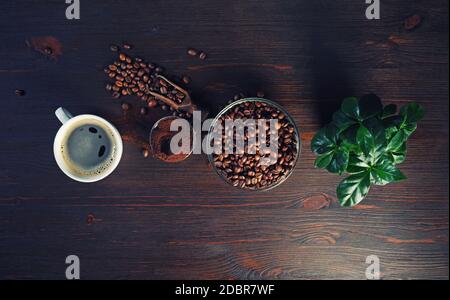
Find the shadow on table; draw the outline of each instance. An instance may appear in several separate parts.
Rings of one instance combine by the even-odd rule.
[[[354,39],[357,39],[358,31],[349,31],[340,26],[342,21],[336,13],[338,11],[340,3],[327,3],[327,5],[319,1],[297,2],[294,7],[290,7],[291,12],[285,12],[292,15],[292,10],[296,11],[297,17],[291,21],[293,30],[304,36],[301,39],[307,41],[305,47],[308,58],[306,65],[310,72],[310,77],[304,79],[310,81],[307,85],[311,87],[311,93],[310,97],[317,103],[317,122],[322,126],[331,121],[332,114],[339,108],[342,100],[346,97],[353,95],[352,83],[348,73],[347,65],[341,61],[339,51],[346,51],[346,55],[353,51],[350,47],[343,49],[342,45],[344,44],[343,38],[350,36]],[[303,52],[300,57],[306,55]],[[318,23],[317,20],[323,20]]]

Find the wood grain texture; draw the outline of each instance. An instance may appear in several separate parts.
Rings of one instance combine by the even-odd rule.
[[[448,47],[448,0],[382,1],[381,20],[369,21],[364,18],[365,0],[277,1],[181,1],[82,1],[81,21],[69,21],[64,18],[65,3],[56,1],[3,1],[0,5],[0,102],[0,279],[64,279],[66,255],[78,254],[84,279],[365,279],[366,256],[374,254],[380,256],[382,279],[448,279],[449,140]],[[191,87],[195,99],[210,106],[214,112],[237,92],[265,91],[268,98],[278,101],[290,112],[302,133],[303,151],[294,173],[282,186],[265,193],[243,192],[228,186],[209,169],[205,155],[197,155],[180,164],[169,164],[142,158],[136,145],[126,142],[121,164],[109,178],[95,184],[78,184],[63,176],[53,159],[52,142],[59,125],[52,112],[60,105],[75,113],[94,113],[110,119],[123,131],[130,126],[143,138],[162,112],[153,112],[144,118],[138,115],[139,99],[129,98],[133,111],[124,116],[119,104],[104,91],[105,77],[101,70],[113,57],[109,50],[109,44],[126,41],[134,45],[133,53],[163,65],[172,74],[188,74],[193,80]],[[409,142],[407,161],[400,167],[409,178],[404,182],[372,188],[367,199],[354,209],[342,209],[336,202],[335,187],[340,177],[313,168],[314,155],[309,151],[311,137],[329,118],[344,96],[375,92],[387,103],[403,104],[416,100],[426,108],[426,116]],[[28,45],[34,37],[53,36],[61,45],[60,54],[50,59]],[[412,14],[418,14],[424,19],[418,27],[410,31],[404,30],[403,21]],[[187,46],[207,51],[207,61],[201,61],[185,55]],[[14,89],[26,89],[25,97],[15,96]]]

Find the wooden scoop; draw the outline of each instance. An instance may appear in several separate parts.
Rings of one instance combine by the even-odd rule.
[[[157,75],[156,77],[165,81],[169,85],[179,92],[183,94],[184,96],[180,104],[169,98],[159,93],[152,91],[147,92],[156,98],[156,99],[161,101],[168,105],[174,109],[179,111],[183,111],[191,114],[192,116],[194,110],[199,110],[198,106],[192,102],[192,99],[187,91],[165,77],[161,75]],[[202,117],[205,118],[208,113],[206,110],[203,110],[203,114]]]

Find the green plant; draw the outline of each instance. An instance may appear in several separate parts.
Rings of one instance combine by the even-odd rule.
[[[371,184],[384,185],[407,178],[396,166],[405,160],[407,147],[405,143],[417,127],[417,122],[424,116],[424,110],[419,104],[411,103],[402,107],[397,115],[397,105],[391,104],[383,107],[380,99],[375,94],[368,94],[359,99],[352,97],[344,99],[339,110],[334,113],[331,122],[318,131],[312,140],[311,145],[312,151],[318,155],[315,161],[315,167],[325,169],[333,173],[343,174],[348,172],[349,176],[342,180],[337,187],[337,195],[341,206],[354,206],[363,200],[369,191]]]

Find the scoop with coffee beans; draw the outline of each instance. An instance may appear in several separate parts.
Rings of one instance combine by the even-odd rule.
[[[160,66],[145,61],[139,57],[134,57],[129,54],[129,50],[133,47],[129,44],[124,42],[122,49],[116,45],[111,45],[110,50],[118,54],[116,59],[103,70],[111,81],[106,84],[106,90],[111,92],[113,98],[117,99],[127,96],[133,95],[141,98],[139,113],[142,115],[147,115],[149,109],[153,109],[159,107],[164,111],[171,112],[172,116],[180,118],[191,119],[193,111],[199,110],[196,104],[192,102],[189,92],[178,84],[168,79],[169,76],[163,74],[165,70]],[[152,149],[152,156],[163,160],[167,162],[176,162],[185,159],[179,156],[168,153],[154,153],[155,149],[161,149],[155,146],[155,141],[150,141],[151,147],[145,146],[141,152],[145,159],[151,155],[149,150]],[[121,104],[121,109],[128,112],[131,108],[131,104],[124,100]],[[180,78],[181,84],[188,85],[192,79],[185,75]],[[159,135],[153,134],[150,138],[155,138]],[[158,128],[156,132],[161,133],[162,129]],[[204,109],[202,114],[206,115],[207,113]],[[158,122],[155,124],[164,124],[164,122]],[[167,134],[173,134],[173,132],[167,132]]]

